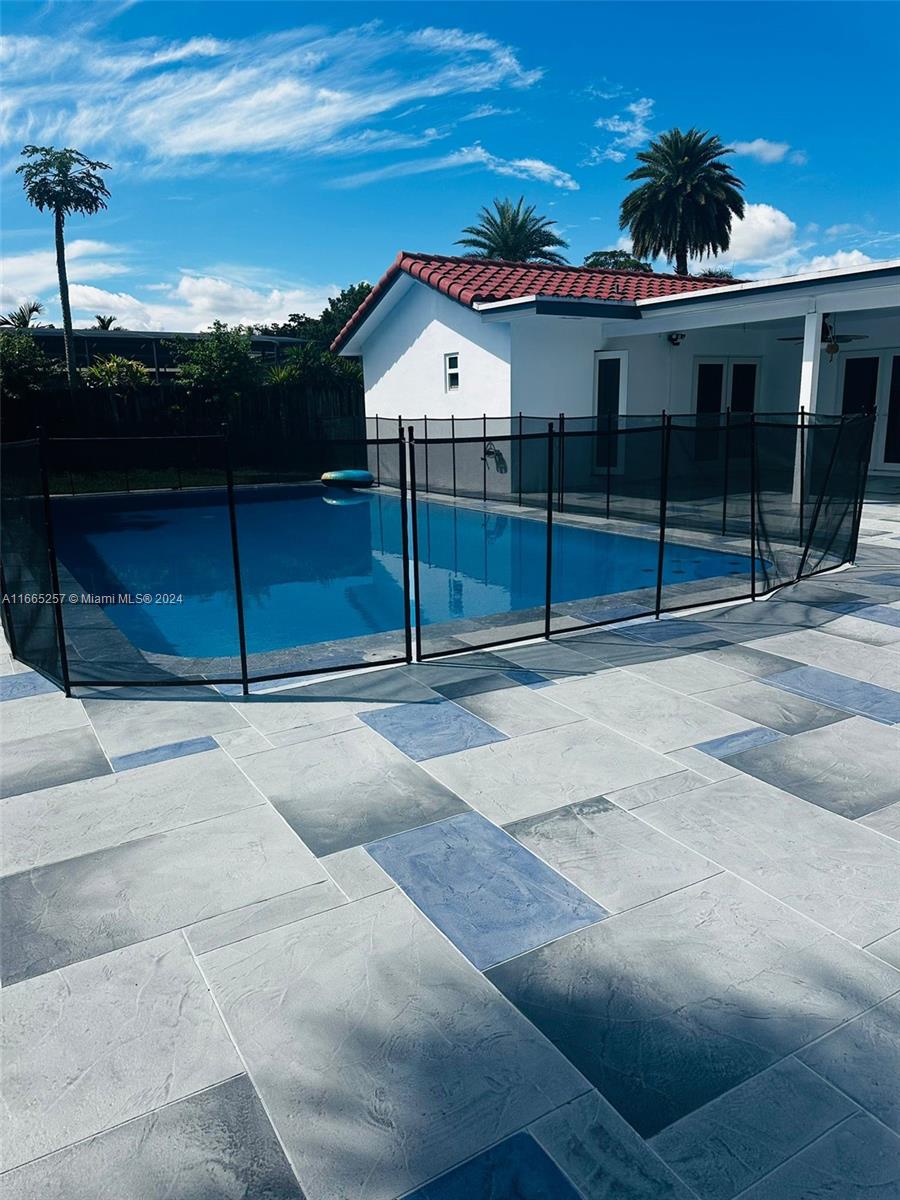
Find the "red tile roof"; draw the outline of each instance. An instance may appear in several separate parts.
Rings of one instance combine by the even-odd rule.
[[[653,273],[591,269],[586,267],[562,266],[400,252],[393,263],[333,341],[331,349],[336,351],[342,348],[402,272],[432,287],[469,308],[480,302],[498,301],[534,296],[580,299],[633,301],[724,286],[723,281]]]

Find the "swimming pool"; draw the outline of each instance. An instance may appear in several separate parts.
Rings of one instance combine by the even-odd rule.
[[[376,491],[337,497],[310,486],[240,489],[236,501],[248,652],[252,654],[400,630],[404,627],[401,510],[397,495]],[[101,605],[131,644],[147,652],[192,657],[230,656],[238,653],[232,557],[227,509],[221,492],[63,498],[54,501],[57,548],[61,562],[85,592],[109,598],[121,594],[175,597],[147,604],[105,602]],[[418,500],[421,622],[423,626],[529,610],[545,604],[546,527],[543,521]],[[553,527],[553,603],[619,594],[656,584],[657,541],[614,534],[557,522]],[[664,584],[728,576],[748,577],[749,559],[741,555],[670,543],[665,554]]]

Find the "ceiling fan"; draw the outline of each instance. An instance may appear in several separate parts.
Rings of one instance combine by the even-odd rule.
[[[841,345],[858,340],[866,340],[869,335],[850,333],[852,334],[838,334],[836,330],[836,323],[833,317],[829,318],[829,314],[824,314],[822,320],[821,341],[825,346],[830,362],[839,351]],[[799,343],[804,340],[802,336],[781,337],[778,341]]]

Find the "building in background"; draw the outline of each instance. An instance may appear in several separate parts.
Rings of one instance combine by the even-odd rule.
[[[174,376],[176,369],[171,343],[176,337],[194,340],[209,336],[204,333],[137,331],[123,329],[103,330],[75,328],[73,332],[77,367],[87,367],[97,359],[113,354],[139,361],[153,372],[158,383]],[[251,334],[251,340],[254,350],[263,362],[272,365],[277,364],[286,348],[306,344],[307,338]],[[47,356],[63,361],[65,357],[62,328],[32,327],[30,332]]]

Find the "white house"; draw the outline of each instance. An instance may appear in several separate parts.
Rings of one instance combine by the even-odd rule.
[[[871,470],[900,473],[900,260],[807,275],[731,284],[676,276],[511,263],[402,252],[332,344],[332,349],[363,359],[367,415],[441,418],[482,416],[567,416],[734,411],[832,413],[878,409]]]

